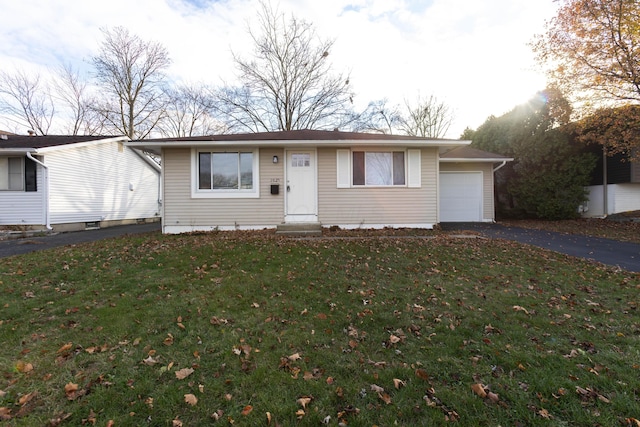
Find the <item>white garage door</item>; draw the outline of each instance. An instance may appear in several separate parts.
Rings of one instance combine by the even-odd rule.
[[[440,222],[478,222],[482,221],[482,172],[440,172]]]

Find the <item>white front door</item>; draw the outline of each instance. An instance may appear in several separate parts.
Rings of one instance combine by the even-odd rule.
[[[286,169],[286,196],[285,200],[286,206],[286,211],[285,222],[318,222],[317,214],[316,155],[315,150],[289,150],[286,155],[287,164]]]

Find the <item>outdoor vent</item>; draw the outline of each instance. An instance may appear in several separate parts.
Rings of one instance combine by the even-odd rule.
[[[0,134],[0,139],[3,140],[8,140],[8,135],[4,134]]]
[[[94,221],[92,222],[86,222],[85,225],[85,229],[89,230],[94,229],[100,229],[100,225],[99,221]]]

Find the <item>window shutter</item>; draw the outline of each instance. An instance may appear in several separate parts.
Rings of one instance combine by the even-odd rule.
[[[421,187],[421,149],[408,149],[407,152],[407,165],[408,187],[417,188]]]
[[[337,188],[349,188],[351,181],[350,154],[350,150],[346,149],[336,149],[337,155],[336,159],[337,171]]]

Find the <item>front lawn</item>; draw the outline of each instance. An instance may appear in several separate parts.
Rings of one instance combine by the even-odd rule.
[[[313,239],[280,239],[267,232],[233,232],[174,236],[151,234],[108,240],[0,260],[0,418],[6,426],[101,426],[288,425],[411,426],[423,425],[508,426],[552,425],[591,426],[640,425],[640,320],[639,309],[640,276],[515,243],[444,235]]]

